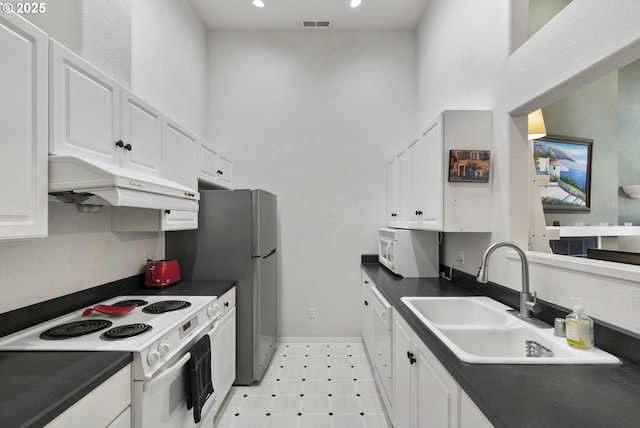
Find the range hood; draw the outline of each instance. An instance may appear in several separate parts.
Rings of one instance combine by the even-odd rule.
[[[178,183],[152,176],[105,164],[93,163],[86,160],[71,156],[61,156],[49,155],[49,193],[64,202],[72,202],[78,204],[123,206],[128,207],[169,210],[198,211],[199,193]]]

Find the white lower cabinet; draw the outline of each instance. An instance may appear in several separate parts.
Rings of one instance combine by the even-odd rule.
[[[364,271],[361,272],[362,278],[361,280],[362,284],[362,333],[363,341],[367,350],[370,355],[373,345],[372,315],[371,296],[370,297],[372,283]]]
[[[235,379],[236,369],[236,319],[235,296],[235,288],[232,289],[217,299],[222,317],[217,323],[216,330],[211,337],[212,363],[212,377],[214,388],[217,394],[217,400],[211,411],[213,417],[217,413],[226,396],[230,390]]]
[[[127,407],[114,421],[109,424],[107,428],[131,428],[132,426],[131,419],[132,421],[131,407]]]
[[[97,387],[69,408],[46,426],[48,428],[84,428],[88,427],[131,428],[131,387],[132,383],[131,376],[131,364],[129,364]]]
[[[493,428],[493,426],[463,390],[460,390],[460,427],[486,428]]]
[[[396,313],[393,324],[393,352],[394,428],[488,428],[492,426],[444,367],[405,321]]]

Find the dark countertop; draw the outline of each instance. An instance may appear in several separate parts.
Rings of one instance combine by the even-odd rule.
[[[124,352],[19,352],[0,352],[0,425],[5,428],[20,427],[41,427],[50,422],[83,397],[132,361],[132,353]]]
[[[128,352],[56,352],[50,351],[34,352],[0,351],[0,426],[4,428],[23,427],[40,427],[47,424],[126,365],[132,361],[132,354]],[[120,295],[175,295],[220,296],[236,285],[236,281],[183,281],[162,289],[138,288],[139,281],[134,278],[118,288],[101,287],[39,304],[9,313],[0,315],[0,319],[12,320],[15,328],[28,326],[45,320],[40,319],[32,320],[27,318],[35,314],[48,313],[60,315],[61,309],[71,311],[91,302],[98,302]]]
[[[210,280],[206,281],[183,281],[164,288],[143,288],[132,294],[138,295],[177,295],[208,296],[220,296],[235,286],[237,282],[233,280]]]
[[[402,278],[393,274],[377,263],[363,263],[362,267],[381,292],[430,349],[495,427],[524,428],[559,427],[567,428],[576,427],[638,427],[640,423],[640,366],[623,359],[622,365],[494,365],[470,364],[460,361],[399,299],[405,296],[466,296],[478,294],[440,278]]]

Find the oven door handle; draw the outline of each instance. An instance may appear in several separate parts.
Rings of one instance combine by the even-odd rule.
[[[152,391],[157,384],[162,383],[164,379],[173,375],[183,367],[191,358],[191,355],[188,351],[178,362],[171,367],[161,372],[159,375],[144,383],[143,390],[146,391]]]

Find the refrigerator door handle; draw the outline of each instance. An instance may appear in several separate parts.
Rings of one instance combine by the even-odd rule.
[[[262,257],[264,259],[265,259],[275,254],[276,253],[276,249],[273,249],[273,250],[269,252],[269,253]]]
[[[265,259],[271,256],[276,253],[276,249],[271,250],[268,254],[264,256],[256,255],[252,255],[251,258],[254,259],[260,258]]]

